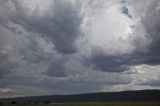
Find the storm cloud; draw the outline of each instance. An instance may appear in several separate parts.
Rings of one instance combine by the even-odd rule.
[[[45,0],[45,4],[43,0],[34,0],[30,1],[22,0],[1,0],[0,3],[0,93],[1,97],[24,96],[35,95],[58,94],[68,94],[93,92],[131,90],[140,89],[159,89],[160,87],[158,82],[160,79],[160,34],[160,27],[159,23],[160,11],[160,4],[159,0],[122,0],[84,0],[86,1],[78,0]]]

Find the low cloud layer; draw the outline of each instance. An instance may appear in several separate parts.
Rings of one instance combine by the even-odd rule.
[[[160,39],[159,35],[160,27],[159,23],[160,9],[160,4],[159,0],[127,0],[123,1],[119,0],[84,0],[86,1],[78,0],[45,0],[47,1],[39,0],[28,1],[24,0],[1,0],[0,3],[0,97],[39,95],[54,94],[66,94],[109,91],[134,90],[137,89],[160,89],[159,79],[160,81]]]

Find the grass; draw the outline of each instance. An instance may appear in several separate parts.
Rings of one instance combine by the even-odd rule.
[[[4,106],[160,106],[160,102],[106,102],[104,103],[59,103],[55,104],[57,103],[51,104],[21,104],[7,105],[1,105]]]

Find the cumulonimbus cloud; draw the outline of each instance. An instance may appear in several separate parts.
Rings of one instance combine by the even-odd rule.
[[[124,1],[114,0],[88,0],[84,1],[80,0],[46,0],[44,4],[44,0],[35,0],[31,1],[21,0],[1,0],[0,3],[0,77],[0,86],[2,86],[0,93],[8,89],[13,89],[9,92],[5,95],[29,95],[47,94],[51,93],[56,94],[63,93],[67,94],[72,93],[77,93],[101,91],[109,91],[116,90],[119,86],[124,85],[120,90],[135,88],[145,88],[145,85],[152,87],[154,86],[149,83],[154,81],[156,86],[159,80],[157,76],[160,73],[156,73],[155,77],[151,78],[147,76],[149,72],[144,68],[145,75],[138,73],[131,72],[135,69],[140,70],[143,68],[135,68],[138,67],[152,67],[156,70],[160,62],[159,47],[160,49],[159,42],[160,39],[159,34],[160,29],[159,22],[159,18],[160,4],[159,0],[128,0]],[[143,80],[139,84],[140,75],[149,82]],[[29,90],[28,91],[22,86],[26,86]],[[39,90],[34,90],[39,87]]]

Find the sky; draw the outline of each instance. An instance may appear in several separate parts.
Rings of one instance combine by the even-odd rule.
[[[96,92],[110,92],[130,90],[155,89],[160,89],[160,7],[160,0],[0,0],[0,98],[25,96],[67,94],[74,94]]]

